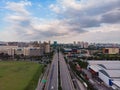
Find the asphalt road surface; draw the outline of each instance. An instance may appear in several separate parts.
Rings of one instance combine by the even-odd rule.
[[[62,90],[75,90],[74,87],[70,74],[69,70],[68,69],[67,65],[64,59],[64,55],[63,57],[62,53],[59,53],[59,57],[60,67],[60,72],[61,84]]]
[[[58,55],[56,52],[53,57],[53,62],[52,60],[50,71],[48,75],[47,84],[46,82],[45,90],[58,90]]]
[[[36,90],[44,90],[45,85],[46,84],[41,81],[46,80],[47,80],[47,76],[49,71],[50,65],[48,64],[45,70],[45,74],[44,72],[43,76],[40,77],[38,83]]]

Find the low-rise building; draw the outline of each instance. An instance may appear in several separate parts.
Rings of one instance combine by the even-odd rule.
[[[50,44],[48,43],[43,44],[45,45],[45,53],[50,53]]]
[[[101,79],[107,86],[111,87],[116,90],[120,90],[120,61],[88,61],[89,65],[88,66],[88,70],[90,70],[91,74],[95,75]]]
[[[120,53],[120,49],[118,48],[103,48],[103,54],[119,54]]]
[[[15,50],[15,54],[18,55],[24,55],[24,48],[15,48],[17,49],[13,49]]]
[[[50,42],[46,43],[48,42],[41,43],[40,41],[39,44],[36,40],[36,42],[29,42],[31,43],[27,46],[28,45],[20,45],[20,47],[16,46],[18,45],[18,42],[14,42],[13,44],[13,42],[9,42],[9,44],[7,45],[1,45],[0,48],[0,53],[2,53],[7,54],[11,56],[18,55],[33,56],[40,56],[46,53],[50,53]]]
[[[0,53],[4,53],[9,55],[14,56],[15,54],[18,55],[33,56],[39,56],[43,55],[43,51],[40,51],[42,50],[38,47],[24,47],[10,46],[0,46]]]
[[[15,53],[15,49],[19,47],[17,46],[0,46],[0,53],[4,53],[10,55],[14,55]]]
[[[24,55],[27,56],[41,56],[40,52],[40,48],[36,48],[35,47],[31,48],[24,48]]]

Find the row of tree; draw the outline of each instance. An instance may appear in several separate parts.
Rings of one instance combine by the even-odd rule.
[[[96,90],[92,84],[88,81],[87,74],[86,74],[81,70],[82,71],[78,71],[76,68],[76,64],[73,62],[69,62],[69,64],[71,68],[83,81],[88,85],[87,90]],[[86,63],[85,66],[82,67],[86,67]],[[83,77],[82,78],[82,76],[83,76]]]

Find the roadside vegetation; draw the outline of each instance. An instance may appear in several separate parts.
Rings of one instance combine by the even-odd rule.
[[[19,55],[15,54],[12,56],[13,55],[9,55],[5,53],[0,53],[0,61],[41,61],[43,57],[49,58],[51,60],[53,57],[54,51],[53,51],[49,53],[44,53],[43,55],[39,56],[26,56],[22,54]]]
[[[102,54],[97,53],[93,54],[93,56],[87,58],[87,60],[120,60],[120,54]]]
[[[82,68],[85,68],[86,70],[88,63],[83,61],[77,60],[73,62],[70,61],[69,64],[74,73],[81,78],[83,84],[84,81],[87,85],[87,90],[95,90],[92,84],[88,81],[88,77],[87,76],[82,70]],[[80,65],[81,69],[79,72],[76,68],[76,63],[78,63]]]
[[[0,90],[35,90],[37,86],[38,81],[41,74],[43,72],[44,66],[37,63],[32,62],[28,62],[12,61],[1,61],[0,64]]]

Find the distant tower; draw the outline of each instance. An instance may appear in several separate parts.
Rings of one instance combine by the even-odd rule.
[[[84,44],[84,48],[88,48],[88,44],[89,46],[88,42],[85,42]]]
[[[57,41],[54,41],[54,46],[57,46]]]
[[[81,48],[84,48],[84,42],[83,41],[81,42],[80,43]]]
[[[80,45],[80,41],[79,40],[77,44],[78,44],[79,47]]]
[[[39,41],[39,44],[41,44],[41,41]]]
[[[76,41],[74,41],[73,44],[76,45]]]
[[[51,42],[51,41],[48,42],[50,46]]]

